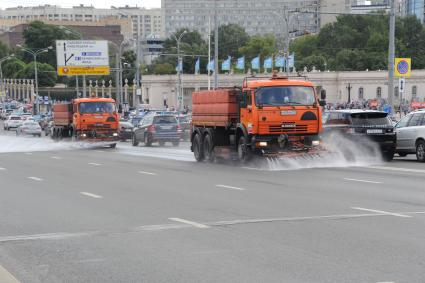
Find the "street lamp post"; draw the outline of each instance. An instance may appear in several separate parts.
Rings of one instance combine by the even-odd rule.
[[[36,102],[36,114],[39,114],[39,103],[38,82],[38,76],[37,59],[37,55],[48,52],[50,50],[54,48],[51,46],[41,49],[30,49],[26,48],[19,44],[15,45],[21,49],[21,50],[30,54],[33,56],[34,63],[35,81],[35,90],[36,96],[35,94]]]
[[[182,59],[180,52],[180,43],[182,38],[187,32],[185,29],[180,35],[178,38],[173,34],[171,35],[173,36],[177,43],[177,49],[178,61],[177,65],[178,83],[178,89],[177,94],[178,106],[179,110],[182,110],[183,107],[182,106],[183,102],[182,85],[181,73],[183,68]]]
[[[116,101],[117,105],[119,105],[123,103],[122,90],[122,72],[123,74],[122,65],[122,57],[123,49],[124,45],[129,43],[133,41],[132,39],[128,40],[124,40],[120,43],[119,47],[115,42],[110,41],[110,43],[116,47],[118,52],[117,54],[116,52]]]
[[[14,54],[9,54],[11,55],[8,55],[0,59],[0,99],[1,97],[1,93],[3,86],[3,77],[2,68],[1,66],[3,62],[10,59],[14,57]]]

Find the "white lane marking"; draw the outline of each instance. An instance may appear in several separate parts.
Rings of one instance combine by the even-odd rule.
[[[62,239],[87,236],[95,234],[99,232],[84,232],[80,233],[54,233],[40,234],[26,235],[10,236],[6,236],[0,237],[0,243],[9,242],[19,241],[34,240],[47,240]]]
[[[221,188],[223,188],[242,191],[246,190],[243,188],[236,187],[224,185],[219,184],[217,185],[216,186],[216,187]]]
[[[401,217],[408,218],[413,216],[397,213],[395,213],[379,210],[370,209],[358,207],[351,207],[352,209],[364,211],[373,212],[388,215],[399,217]]]
[[[138,171],[138,173],[148,175],[156,175],[158,174],[150,172],[142,171]]]
[[[367,180],[354,179],[348,178],[344,178],[344,180],[356,182],[370,183],[375,184],[382,184],[382,182],[371,181]]]
[[[385,281],[383,282],[376,282],[379,283],[396,283],[392,281]]]
[[[179,218],[170,218],[168,219],[174,221],[187,224],[193,226],[197,228],[206,229],[204,228],[209,228],[209,226],[199,223],[183,219]]]
[[[52,160],[53,159],[59,160],[63,158],[56,156],[55,156],[51,156]]]
[[[19,283],[20,281],[15,278],[17,277],[15,277],[10,273],[3,267],[0,264],[0,282],[5,283]]]
[[[8,170],[6,168],[2,167],[0,167],[0,171],[4,170]]]
[[[88,163],[89,165],[96,166],[101,166],[101,164],[97,163]]]
[[[35,181],[43,181],[43,179],[38,177],[34,177],[32,176],[27,178]]]
[[[104,153],[106,151],[102,150],[95,150],[95,152]]]
[[[91,197],[98,199],[104,198],[102,196],[94,194],[87,192],[80,192],[80,194]]]
[[[32,155],[34,153],[28,152],[24,153],[27,155]]]
[[[394,167],[376,166],[369,166],[365,168],[369,168],[382,170],[393,171],[405,172],[420,173],[425,173],[425,170],[416,169],[404,168],[398,167]]]

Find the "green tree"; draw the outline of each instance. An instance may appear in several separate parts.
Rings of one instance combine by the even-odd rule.
[[[6,56],[7,56],[8,52],[9,54],[8,47],[6,45],[1,42],[0,43],[0,59]]]
[[[229,24],[227,25],[223,25],[219,27],[218,32],[218,38],[219,42],[218,49],[219,54],[218,55],[220,59],[227,59],[227,56],[231,56],[232,58],[236,58],[240,56],[239,49],[242,46],[246,45],[250,38],[246,32],[244,28],[236,24]],[[214,33],[211,40],[214,46]]]
[[[55,86],[57,80],[57,76],[55,68],[54,69],[51,65],[44,63],[38,63],[37,61],[38,75],[38,83],[40,87],[51,87]],[[34,78],[34,72],[35,74],[34,66],[34,62],[30,62],[32,63],[26,65],[24,69],[18,73],[18,77],[21,78]]]
[[[239,52],[240,54],[244,54],[247,58],[253,58],[258,56],[259,54],[261,58],[264,58],[273,54],[276,50],[276,43],[275,38],[272,34],[268,34],[263,36],[259,35],[256,35],[250,38],[246,45],[239,48]]]
[[[296,61],[296,69],[301,70],[305,68],[303,67],[307,67],[307,70],[310,71],[315,67],[318,70],[324,71],[325,69],[326,59],[324,56],[316,55],[313,55],[306,57],[298,61]]]
[[[206,55],[208,48],[207,44],[199,32],[195,31],[191,31],[183,28],[177,31],[171,36],[165,40],[164,45],[163,53],[168,55],[161,56],[154,61],[150,70],[153,72],[155,65],[167,63],[173,66],[174,73],[176,73],[175,69],[177,65],[177,43],[175,37],[179,38],[182,33],[186,30],[188,32],[182,36],[180,44],[180,53],[186,55],[183,58],[183,73],[194,73],[195,62],[197,59],[197,55]],[[205,66],[205,60],[201,60],[201,70],[205,70],[202,66]]]
[[[2,66],[3,77],[6,78],[18,78],[18,74],[25,68],[26,64],[22,61],[17,58],[13,58],[13,59],[8,60],[3,63]],[[26,78],[28,79],[32,78],[30,77]]]
[[[175,73],[175,67],[172,65],[168,63],[161,63],[163,64],[159,64],[155,65],[154,70],[153,68],[153,73],[158,75],[171,74]]]
[[[46,63],[52,66],[56,66],[56,47],[55,40],[74,39],[79,39],[78,34],[70,32],[70,31],[60,26],[54,25],[46,24],[40,21],[35,21],[30,23],[28,27],[24,30],[23,34],[25,41],[25,47],[32,49],[42,49],[51,46],[54,48],[46,53],[40,54],[37,58],[38,62]],[[29,54],[20,52],[21,56],[24,61],[28,63],[33,61],[33,57]]]

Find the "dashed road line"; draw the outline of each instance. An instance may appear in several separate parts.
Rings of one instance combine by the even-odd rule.
[[[215,186],[219,188],[224,188],[229,189],[242,191],[246,190],[246,189],[238,187],[223,185],[219,184]]]
[[[344,178],[344,180],[349,181],[358,182],[367,183],[378,184],[382,184],[382,182],[371,181],[367,180],[355,179],[348,178]]]
[[[352,209],[364,211],[372,212],[381,214],[394,216],[399,217],[409,218],[412,217],[412,216],[404,214],[388,212],[386,211],[372,209],[357,207],[352,207]]]
[[[17,277],[15,277],[10,273],[3,267],[0,264],[0,282],[5,283],[19,283],[20,281],[15,278]]]
[[[184,219],[178,218],[169,218],[169,220],[170,220],[186,224],[193,226],[197,228],[205,229],[210,227],[204,224],[199,223]]]
[[[43,181],[43,179],[38,177],[31,176],[27,178],[35,181]]]
[[[139,174],[152,175],[158,175],[156,173],[143,171],[138,171]]]
[[[102,196],[94,194],[87,192],[80,192],[80,194],[94,198],[99,199],[103,198]]]
[[[420,173],[425,173],[425,170],[416,169],[404,168],[398,167],[394,167],[376,166],[368,166],[365,168],[380,169],[378,170],[394,171],[403,172]]]
[[[51,156],[51,159],[54,159],[59,160],[63,158],[56,156],[55,156]]]
[[[5,168],[3,167],[0,167],[0,171],[4,171],[8,169]]]
[[[33,155],[33,153],[31,152],[27,152],[24,154],[29,155]]]
[[[88,162],[88,165],[97,166],[101,166],[101,164],[97,163],[90,162],[89,164]]]
[[[87,236],[92,235],[98,233],[96,232],[82,232],[78,233],[54,233],[40,234],[26,235],[10,236],[6,236],[0,237],[0,243],[11,242],[19,241],[38,240],[44,240],[63,239],[70,238]],[[0,282],[2,282],[1,279]]]

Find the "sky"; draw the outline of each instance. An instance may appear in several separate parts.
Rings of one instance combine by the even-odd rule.
[[[112,6],[126,6],[124,5],[143,7],[150,8],[161,7],[161,0],[118,0],[80,0],[82,1],[74,0],[0,0],[0,8],[3,9],[10,7],[23,6],[35,6],[48,4],[51,5],[57,5],[63,7],[67,7],[78,6],[80,3],[86,5],[92,5],[97,8],[109,8]]]

